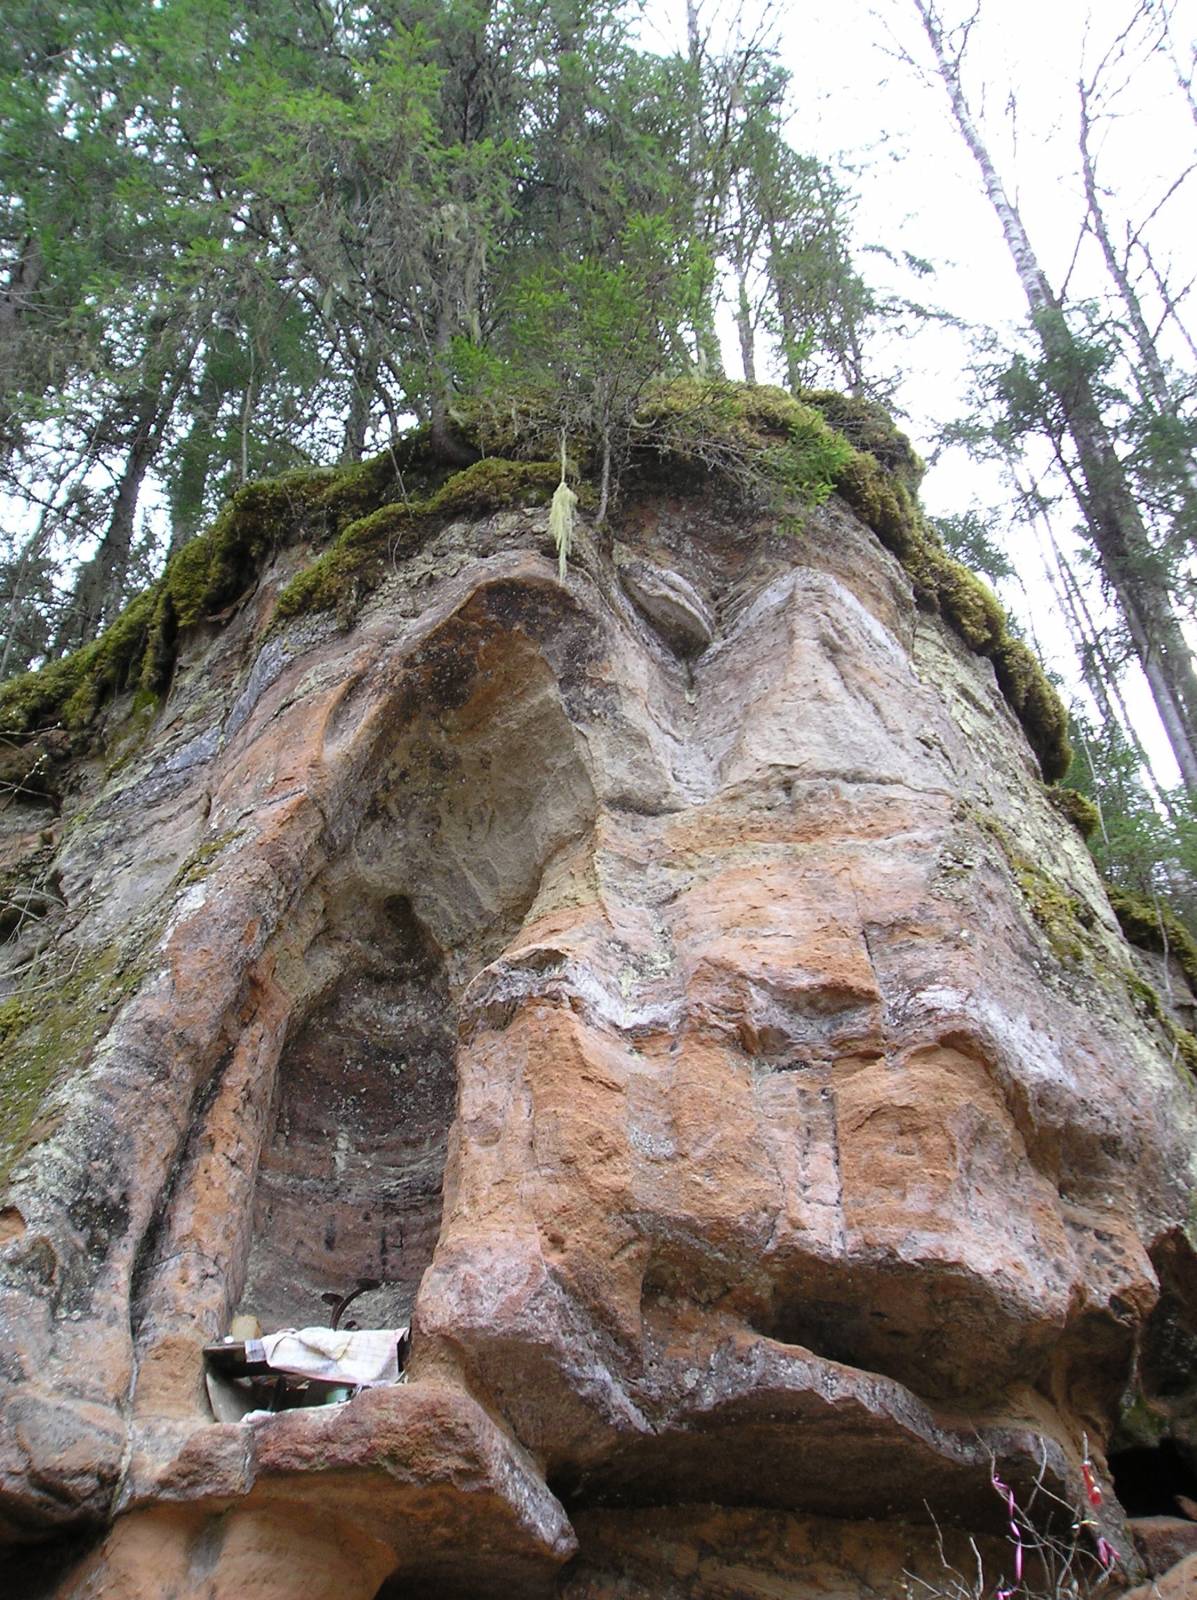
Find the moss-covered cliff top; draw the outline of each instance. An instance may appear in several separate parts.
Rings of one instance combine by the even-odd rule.
[[[278,596],[276,622],[305,613],[334,610],[347,621],[394,560],[416,549],[430,530],[448,520],[549,499],[560,473],[555,462],[525,459],[532,435],[498,441],[505,448],[457,471],[436,460],[418,430],[370,460],[347,468],[306,470],[247,486],[234,495],[210,529],[176,553],[157,582],[135,599],[101,637],[74,654],[0,687],[0,728],[8,734],[30,734],[55,725],[84,730],[111,695],[131,688],[158,695],[170,681],[181,631],[218,615],[253,587],[272,551],[291,542],[310,541],[317,553]],[[915,493],[923,468],[906,440],[878,406],[822,390],[795,397],[775,388],[677,381],[655,389],[642,408],[628,481],[650,490],[659,479],[722,480],[731,491],[784,516],[838,492],[905,567],[920,605],[940,613],[971,650],[992,660],[1001,689],[1021,722],[1048,781],[1058,781],[1069,765],[1066,711],[1029,649],[1009,631],[1004,611],[989,588],[945,551],[920,512]],[[584,471],[590,465],[586,440],[572,450]]]

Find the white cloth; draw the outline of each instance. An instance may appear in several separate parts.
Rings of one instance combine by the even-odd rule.
[[[289,1374],[364,1387],[396,1384],[399,1380],[397,1346],[406,1329],[378,1330],[335,1330],[325,1327],[310,1327],[299,1330],[288,1329],[264,1336],[262,1343],[265,1360],[272,1369]]]

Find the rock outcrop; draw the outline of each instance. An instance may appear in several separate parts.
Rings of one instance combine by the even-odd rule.
[[[617,544],[582,537],[560,582],[539,504],[442,521],[405,546],[348,628],[317,612],[276,619],[276,599],[311,553],[285,542],[229,616],[184,630],[168,694],[150,711],[118,699],[85,751],[26,741],[30,773],[3,813],[5,849],[43,899],[11,932],[9,1189],[0,1218],[4,1360],[0,1442],[3,1526],[28,1593],[285,1600],[436,1594],[588,1597],[900,1594],[905,1571],[941,1583],[944,1560],[1009,1562],[995,1471],[1019,1499],[1085,1504],[1085,1449],[1105,1497],[1077,1536],[1090,1563],[1100,1536],[1141,1576],[1109,1466],[1109,1443],[1172,1451],[1180,1480],[1197,1465],[1197,1393],[1179,1355],[1197,1339],[1190,1218],[1196,1100],[1165,997],[1121,934],[1081,840],[1055,808],[989,663],[914,601],[908,572],[837,498],[794,533],[719,497],[645,491],[621,518]],[[242,1310],[272,1325],[320,1320],[320,1293],[378,1280],[354,1305],[362,1324],[414,1323],[408,1383],[332,1406],[221,1425],[208,1412],[200,1350]],[[1147,1444],[1127,1433],[1130,1403],[1157,1420]]]

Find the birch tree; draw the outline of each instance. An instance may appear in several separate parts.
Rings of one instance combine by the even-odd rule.
[[[977,167],[985,193],[997,219],[1026,300],[1033,337],[1042,358],[1038,370],[1060,424],[1056,444],[1099,568],[1126,626],[1134,653],[1143,671],[1185,786],[1197,788],[1197,676],[1170,590],[1168,569],[1153,544],[1095,388],[1090,364],[1041,265],[1015,203],[1009,197],[979,128],[962,82],[962,66],[977,12],[956,29],[946,27],[933,0],[911,0],[924,29],[956,126]]]

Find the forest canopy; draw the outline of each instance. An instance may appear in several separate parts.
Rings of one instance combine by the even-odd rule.
[[[733,276],[741,349],[750,370],[758,336],[772,341],[792,383],[825,380],[859,390],[861,330],[872,304],[849,259],[847,198],[830,170],[790,148],[784,133],[786,81],[764,36],[736,35],[714,50],[692,9],[686,49],[658,55],[634,42],[630,8],[607,0],[287,0],[13,1],[0,50],[0,490],[8,507],[0,579],[0,677],[94,639],[166,556],[193,536],[241,483],[302,465],[352,462],[417,419],[447,460],[469,458],[454,422],[461,403],[510,412],[516,392],[536,392],[542,423],[597,431],[609,455],[653,378],[719,369],[713,317],[717,282]]]

